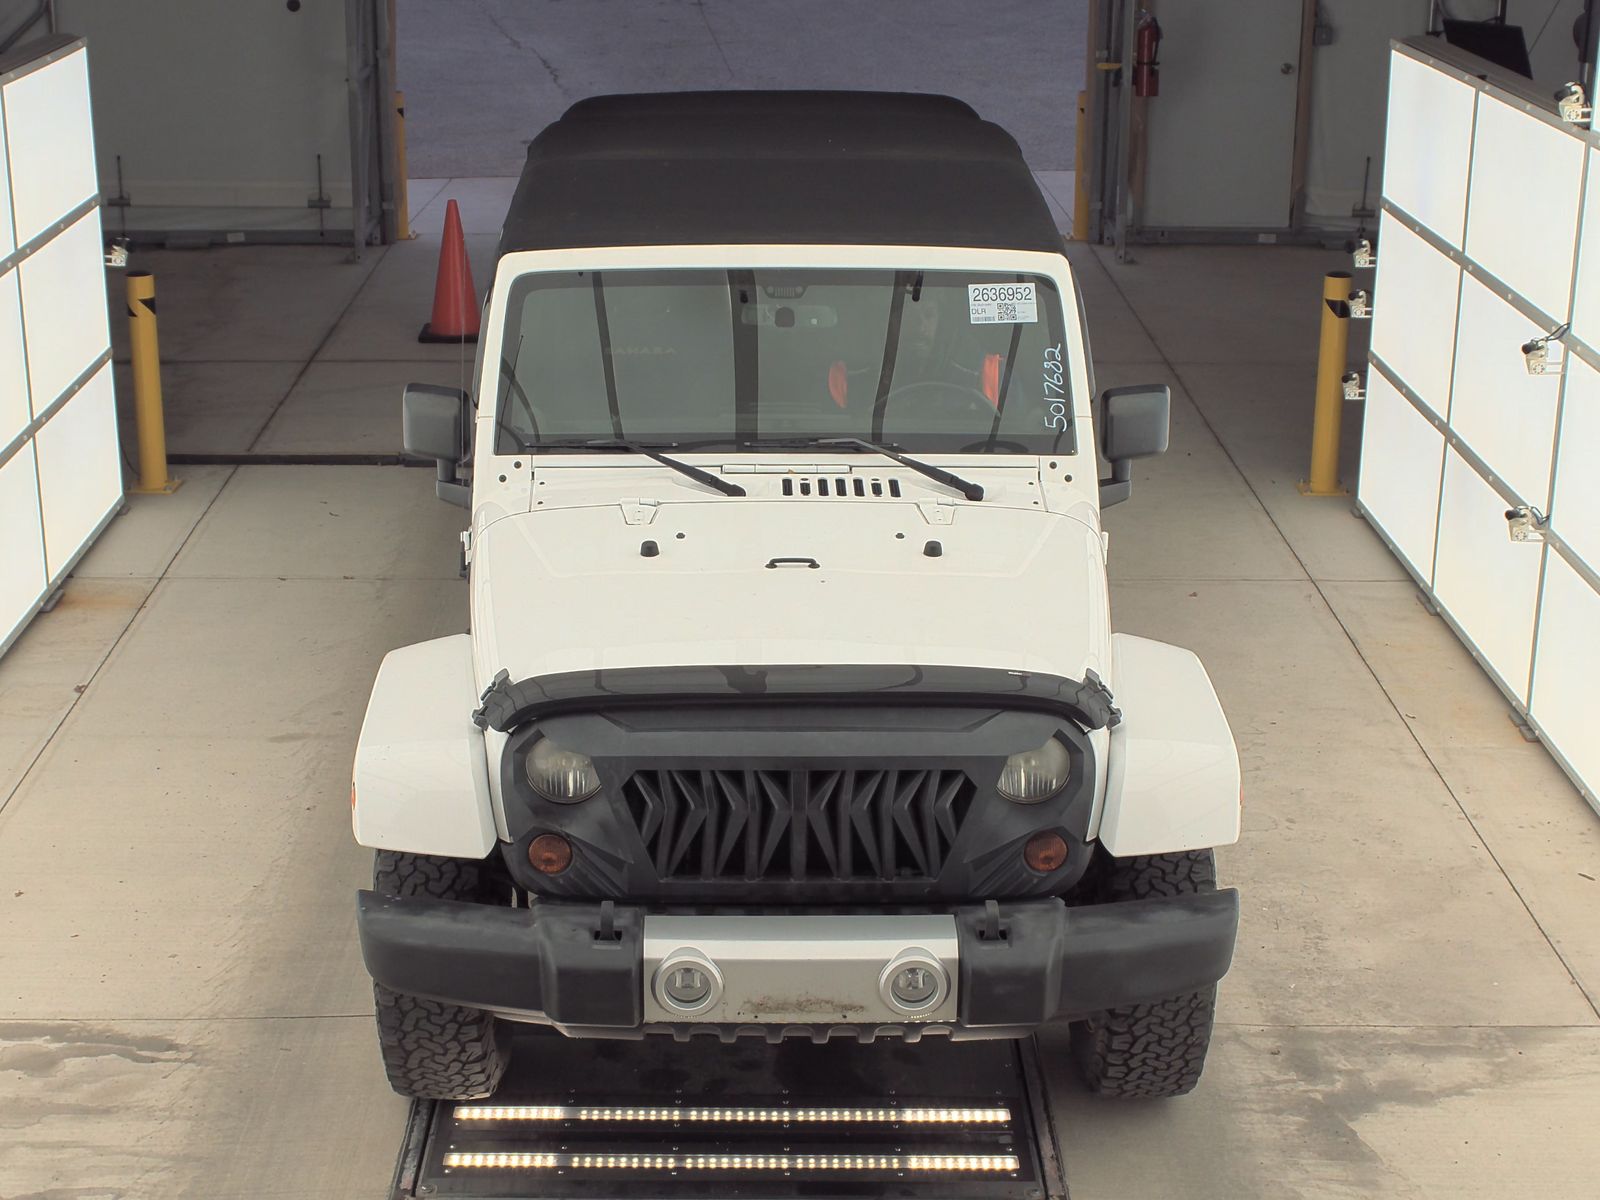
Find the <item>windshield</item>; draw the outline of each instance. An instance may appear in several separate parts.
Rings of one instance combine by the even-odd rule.
[[[1061,302],[1054,283],[1045,276],[1001,272],[789,269],[535,272],[515,280],[509,294],[497,406],[498,452],[581,447],[586,440],[621,439],[683,449],[770,448],[841,437],[866,439],[912,452],[1073,454],[1073,410]]]

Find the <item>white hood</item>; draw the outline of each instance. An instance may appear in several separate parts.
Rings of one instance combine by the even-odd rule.
[[[629,524],[623,505],[547,509],[501,518],[481,530],[474,548],[473,632],[483,681],[502,668],[515,680],[569,671],[676,665],[872,664],[978,666],[1082,678],[1087,668],[1106,676],[1109,631],[1102,547],[1098,536],[1078,520],[1042,511],[978,504],[950,507],[951,524],[931,524],[915,503],[708,499],[661,503],[649,523]],[[816,560],[819,565],[766,565],[784,557]]]

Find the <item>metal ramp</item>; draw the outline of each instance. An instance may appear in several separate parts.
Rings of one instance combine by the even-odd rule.
[[[582,1041],[536,1032],[517,1039],[510,1072],[490,1102],[417,1101],[413,1105],[390,1199],[449,1198],[460,1200],[795,1200],[801,1199],[1066,1200],[1067,1192],[1034,1040],[985,1042],[753,1043],[704,1040]]]

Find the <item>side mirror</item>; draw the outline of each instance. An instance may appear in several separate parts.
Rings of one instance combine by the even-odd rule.
[[[402,440],[404,449],[409,455],[436,460],[438,471],[436,492],[440,499],[464,507],[470,507],[470,488],[457,480],[456,466],[466,457],[465,430],[470,427],[467,394],[460,389],[412,382],[404,388],[402,412]]]
[[[1101,443],[1102,452],[1112,468],[1112,478],[1100,482],[1101,509],[1128,499],[1131,494],[1131,460],[1163,453],[1168,447],[1171,402],[1169,385],[1163,384],[1110,388],[1103,393],[1101,409],[1102,432]]]

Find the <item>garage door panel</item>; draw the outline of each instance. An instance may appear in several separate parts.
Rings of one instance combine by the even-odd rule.
[[[105,272],[99,214],[92,210],[22,262],[20,268],[21,296],[27,339],[27,364],[34,417],[41,415],[109,346],[109,326],[105,299]]]
[[[1371,372],[1365,410],[1358,493],[1360,501],[1413,571],[1425,581],[1431,583],[1444,437],[1380,371]]]
[[[1392,54],[1389,87],[1389,105],[1385,144],[1383,188],[1386,197],[1459,250],[1462,244],[1465,224],[1467,179],[1472,150],[1472,127],[1476,94],[1469,85],[1430,68],[1406,55]],[[1389,253],[1389,242],[1384,241],[1384,254]]]
[[[1541,601],[1539,643],[1530,710],[1550,742],[1583,778],[1600,780],[1600,690],[1595,685],[1600,676],[1600,596],[1559,554],[1549,555]]]
[[[1375,311],[1372,332],[1372,350],[1441,418],[1448,414],[1457,298],[1462,270],[1456,263],[1387,213],[1380,223],[1381,252],[1375,284],[1376,295],[1382,298]]]
[[[82,48],[6,84],[2,90],[11,180],[11,202],[17,245],[26,244],[97,193],[86,53]]]
[[[1576,222],[1582,190],[1583,145],[1569,134],[1500,100],[1480,95],[1473,158],[1465,250],[1468,256],[1558,321],[1566,321],[1574,260]]]
[[[1589,149],[1583,214],[1586,231],[1581,240],[1572,320],[1573,332],[1590,347],[1600,347],[1600,149]]]
[[[122,498],[122,470],[111,363],[106,270],[96,190],[93,129],[90,121],[86,51],[80,38],[33,39],[9,56],[0,94],[0,259],[7,263],[0,271],[0,646],[9,645],[54,584],[60,581]]]
[[[1600,570],[1600,372],[1575,355],[1568,355],[1553,499],[1550,509],[1551,526],[1585,562]]]
[[[36,434],[45,535],[46,564],[52,578],[64,570],[98,525],[119,502],[122,494],[120,457],[111,365],[108,361]]]
[[[9,171],[0,168],[0,258],[12,252],[16,246]],[[4,89],[0,89],[0,167],[8,161],[7,141],[5,133],[4,108]]]
[[[1530,542],[1511,542],[1507,532],[1505,500],[1453,449],[1447,450],[1434,586],[1439,601],[1505,685],[1525,705],[1542,545]]]
[[[0,562],[5,565],[0,571],[0,640],[39,602],[46,584],[34,450],[30,443],[0,466]]]
[[[1529,376],[1520,346],[1541,331],[1530,320],[1471,275],[1463,281],[1450,418],[1451,426],[1479,457],[1522,498],[1543,508],[1548,495],[1552,443],[1561,380],[1555,375]]]
[[[31,420],[25,365],[23,333],[17,270],[13,269],[0,274],[0,451],[21,435]]]

